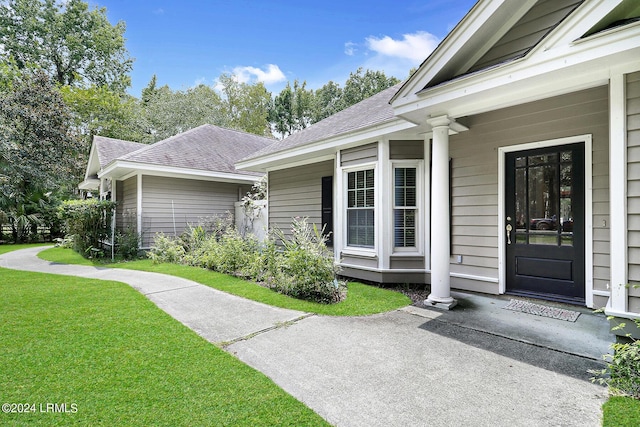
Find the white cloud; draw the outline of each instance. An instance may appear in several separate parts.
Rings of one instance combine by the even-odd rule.
[[[395,40],[388,36],[378,38],[371,36],[366,38],[366,43],[368,48],[380,55],[410,60],[418,64],[424,60],[438,45],[439,39],[435,36],[427,32],[421,31],[411,34],[404,34],[402,40]]]
[[[158,15],[163,15],[165,13],[164,9],[160,8],[153,10],[153,14]]]
[[[233,69],[233,75],[240,83],[247,83],[253,81],[262,82],[266,85],[281,82],[287,80],[284,74],[277,65],[272,64],[268,64],[265,70],[258,68],[249,66],[241,67],[237,67]]]
[[[345,54],[349,56],[353,56],[355,54],[356,50],[356,44],[352,42],[346,42],[345,45],[345,51],[344,49]]]

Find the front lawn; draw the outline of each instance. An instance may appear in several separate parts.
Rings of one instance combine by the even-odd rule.
[[[269,379],[203,339],[159,309],[140,293],[123,283],[0,269],[0,333],[2,350],[0,356],[0,403],[17,404],[4,407],[0,417],[0,425],[182,426],[213,425],[327,425],[323,419],[277,386]],[[34,411],[26,413],[4,413],[12,409]],[[9,250],[7,246],[0,246],[0,253]]]
[[[630,397],[616,396],[612,396],[603,406],[603,427],[635,427],[640,426],[640,401]]]
[[[162,273],[176,276],[191,280],[229,293],[274,306],[307,312],[326,315],[343,316],[369,315],[393,310],[411,304],[410,299],[401,293],[355,282],[349,282],[347,298],[339,303],[329,305],[300,300],[283,295],[261,286],[234,277],[195,267],[173,264],[154,264],[149,260],[130,261],[106,265],[113,267]],[[58,263],[92,265],[100,262],[93,263],[70,249],[56,248],[50,248],[40,253],[39,258]]]

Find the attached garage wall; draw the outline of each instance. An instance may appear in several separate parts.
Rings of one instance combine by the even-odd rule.
[[[628,164],[627,173],[627,190],[628,260],[629,267],[628,276],[630,284],[640,284],[640,71],[627,76],[626,88],[627,100],[627,160]],[[640,289],[635,289],[632,286],[629,290],[628,312],[640,312]]]
[[[452,278],[452,287],[497,293],[498,289],[498,184],[498,147],[548,140],[585,134],[593,134],[593,208],[594,289],[606,290],[609,279],[609,227],[608,156],[608,87],[600,87],[571,94],[460,119],[470,130],[451,137],[450,148],[452,159],[452,256],[451,272],[459,276]],[[468,276],[478,276],[490,279],[484,282],[466,280]],[[461,264],[454,262],[458,254],[464,256]]]
[[[155,234],[161,232],[171,235],[175,234],[173,222],[175,217],[175,227],[177,234],[181,233],[189,223],[196,224],[201,218],[217,215],[224,216],[229,212],[234,213],[234,204],[239,198],[239,185],[237,184],[151,176],[143,176],[142,223],[143,246],[149,246],[153,241]]]
[[[296,217],[308,217],[309,224],[314,223],[321,228],[322,216],[322,177],[334,175],[334,160],[322,162],[278,171],[269,172],[268,183],[268,194],[269,228],[277,227],[287,235],[290,234],[292,219]]]

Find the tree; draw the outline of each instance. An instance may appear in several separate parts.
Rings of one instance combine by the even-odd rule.
[[[283,137],[285,137],[310,125],[312,121],[314,97],[313,91],[306,89],[306,81],[301,84],[295,79],[293,89],[288,82],[286,87],[275,97],[270,114],[270,119],[276,132]]]
[[[140,104],[145,117],[146,128],[146,136],[153,141],[158,141],[204,124],[210,124],[222,126],[226,126],[228,122],[225,113],[224,103],[220,95],[210,87],[205,85],[200,85],[185,91],[173,91],[167,85],[157,88],[155,75],[148,86],[143,91],[142,99]]]
[[[372,96],[400,82],[396,77],[388,77],[381,71],[367,70],[364,74],[361,66],[355,73],[351,73],[345,84],[341,98],[341,109],[346,108]]]
[[[69,131],[71,116],[60,95],[43,71],[22,70],[11,80],[11,90],[0,91],[0,209],[12,227],[15,241],[23,241],[26,237],[25,233],[39,222],[41,209],[46,201],[44,196],[66,185],[73,185],[79,180],[76,159],[82,143]]]
[[[263,83],[259,82],[254,84],[250,84],[238,82],[234,77],[228,74],[222,74],[218,80],[223,96],[223,100],[226,122],[228,127],[263,136],[271,136],[271,132],[269,118],[269,113],[272,106],[272,102],[271,93],[267,91]]]
[[[313,110],[311,118],[311,122],[314,123],[322,120],[338,112],[341,108],[342,89],[337,83],[330,81],[316,91],[313,102]]]
[[[112,90],[123,91],[131,84],[128,74],[132,68],[132,61],[125,47],[125,25],[122,21],[112,26],[107,18],[105,8],[89,10],[88,4],[80,0],[70,0],[63,2],[52,0],[9,0],[0,4],[0,43],[3,47],[4,55],[14,59],[19,69],[24,69],[32,63],[45,70],[59,85],[74,85],[82,82],[102,86],[107,86]]]
[[[85,148],[84,153],[88,154],[94,135],[133,141],[141,141],[145,139],[145,131],[147,127],[142,112],[142,108],[137,99],[129,95],[116,92],[105,86],[90,85],[86,87],[80,87],[64,86],[59,88],[66,105],[70,108],[73,119],[73,128],[76,134],[82,137]]]

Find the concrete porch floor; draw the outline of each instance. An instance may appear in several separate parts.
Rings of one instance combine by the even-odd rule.
[[[588,308],[552,302],[505,295],[495,296],[463,292],[452,292],[452,296],[458,301],[458,305],[450,311],[410,306],[402,310],[419,316],[502,337],[591,359],[602,360],[602,355],[610,352],[610,345],[617,339],[611,331],[609,323],[605,315]],[[579,312],[580,316],[573,322],[504,309],[511,299],[524,300],[546,306],[557,307]]]

